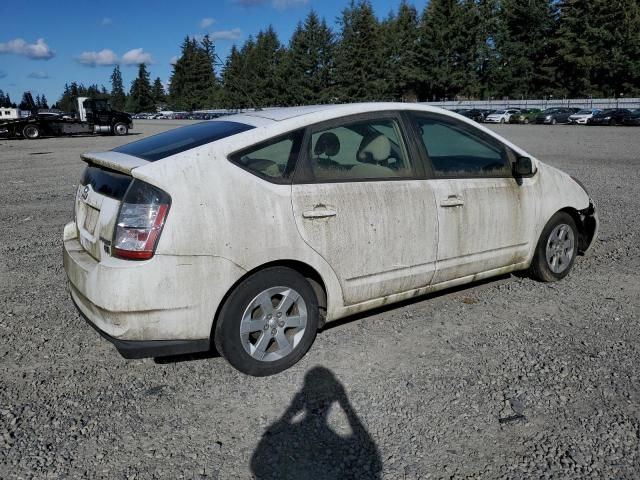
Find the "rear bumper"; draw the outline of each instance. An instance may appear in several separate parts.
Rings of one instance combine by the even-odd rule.
[[[159,357],[173,355],[178,355],[208,351],[210,348],[210,338],[198,340],[160,340],[138,341],[123,340],[110,336],[99,328],[86,316],[81,308],[72,297],[73,302],[81,315],[89,325],[97,331],[101,336],[114,345],[121,356],[127,359],[138,359],[152,357]]]
[[[152,355],[163,355],[189,351],[207,350],[214,317],[220,303],[231,286],[246,272],[230,261],[221,257],[201,255],[197,256],[177,256],[156,254],[151,260],[136,262],[107,257],[98,262],[83,249],[75,234],[75,224],[70,224],[65,229],[63,256],[64,267],[68,278],[71,297],[84,317],[128,358],[135,352],[136,357]]]

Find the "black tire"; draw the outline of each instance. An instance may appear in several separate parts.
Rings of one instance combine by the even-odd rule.
[[[34,139],[38,139],[40,136],[40,131],[38,126],[34,124],[28,124],[23,128],[22,133],[24,138],[32,140]]]
[[[616,126],[617,124],[616,120],[613,117],[611,120],[610,118],[609,125],[612,126]]]
[[[571,216],[565,212],[558,212],[550,219],[544,228],[536,246],[535,252],[529,272],[532,277],[540,281],[547,282],[554,282],[562,279],[571,271],[577,255],[579,237],[575,222]],[[571,230],[573,241],[573,246],[570,254],[562,255],[559,257],[569,257],[569,259],[556,263],[555,272],[548,258],[546,249],[553,249],[553,244],[559,237],[551,238],[557,228],[564,225]]]
[[[500,123],[503,124],[505,123],[505,119],[503,118],[501,118]]]
[[[523,122],[525,124],[529,124],[529,122],[530,122],[528,118],[525,118]]]
[[[318,300],[312,287],[302,275],[294,270],[284,267],[271,267],[253,274],[240,283],[232,292],[226,300],[220,311],[214,334],[214,340],[217,351],[234,367],[245,374],[255,376],[266,376],[276,374],[296,364],[306,353],[314,341],[317,333],[319,316]],[[306,308],[306,325],[301,336],[290,352],[281,358],[268,361],[255,359],[245,348],[245,341],[241,336],[240,330],[243,317],[258,295],[268,290],[280,287],[291,289],[298,293]],[[268,335],[279,327],[251,334],[259,337],[254,346],[258,344],[264,335]],[[266,350],[280,346],[272,335]],[[283,333],[286,327],[282,327]]]
[[[128,134],[128,127],[125,123],[119,122],[115,124],[114,124],[112,128],[112,131],[114,135],[119,136],[123,136]]]
[[[554,117],[551,121],[551,122],[552,125],[556,125],[557,123],[557,121]]]

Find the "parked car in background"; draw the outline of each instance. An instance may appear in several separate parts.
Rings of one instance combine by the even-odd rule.
[[[500,110],[496,110],[491,113],[485,117],[484,122],[487,123],[500,123],[505,124],[503,123],[509,122],[511,116],[514,114],[520,113],[520,109],[504,109]]]
[[[518,113],[511,115],[510,120],[509,118],[509,123],[520,124],[527,124],[535,122],[535,118],[542,110],[534,108],[532,109],[523,109]]]
[[[457,112],[457,113],[473,120],[477,122],[481,122],[483,121],[485,116],[481,110],[477,109],[468,109],[466,110],[462,110]]]
[[[632,116],[631,110],[625,109],[615,108],[617,109],[607,109],[593,116],[588,120],[587,125],[609,125],[613,126],[616,125],[623,124],[626,119]]]
[[[74,220],[63,228],[63,260],[72,299],[85,318],[128,359],[208,350],[213,345],[238,371],[257,376],[275,374],[298,362],[314,342],[318,329],[328,322],[430,292],[524,269],[541,281],[559,281],[571,271],[577,255],[587,252],[597,236],[598,220],[593,202],[581,183],[471,120],[435,107],[408,103],[363,103],[272,109],[245,113],[185,126],[106,151],[81,155],[87,165],[74,199]]]
[[[549,124],[554,125],[560,123],[569,123],[569,117],[580,110],[577,108],[555,107],[553,108],[549,108],[545,110],[537,115],[535,120],[537,124]]]
[[[631,115],[623,119],[623,123],[624,125],[635,126],[640,126],[640,108],[631,111]]]
[[[569,123],[574,124],[586,125],[589,119],[593,117],[596,114],[600,113],[602,111],[599,109],[582,109],[572,115],[568,116]]]

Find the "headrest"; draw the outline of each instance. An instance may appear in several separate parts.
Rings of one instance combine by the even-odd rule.
[[[361,142],[357,157],[360,162],[378,162],[389,159],[391,152],[391,144],[388,138],[382,134],[375,134],[375,133],[366,136]]]
[[[314,154],[317,156],[322,155],[326,155],[330,157],[337,155],[340,150],[340,143],[338,138],[336,134],[332,132],[324,132],[319,137],[314,148]]]

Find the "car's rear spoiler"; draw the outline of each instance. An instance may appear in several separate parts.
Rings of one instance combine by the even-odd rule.
[[[151,162],[140,158],[117,152],[111,151],[104,152],[93,152],[82,154],[81,159],[86,162],[104,167],[113,170],[128,174],[135,168],[146,165]]]

